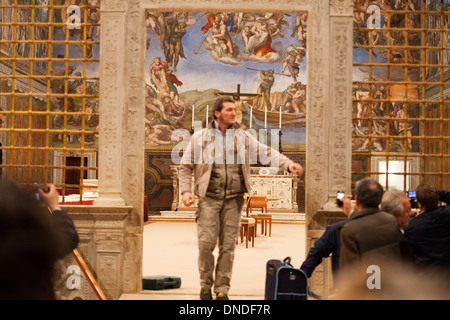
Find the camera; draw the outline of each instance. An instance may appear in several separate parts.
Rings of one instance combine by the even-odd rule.
[[[40,194],[38,190],[40,189],[41,190],[45,193],[47,193],[49,192],[49,188],[45,185],[41,184],[37,184],[33,186],[32,193],[35,198],[40,201],[42,200]]]
[[[346,194],[342,191],[337,191],[337,197],[336,195],[337,200],[337,202],[336,200],[338,206],[343,206],[342,198],[343,199],[345,195]]]
[[[416,197],[416,191],[408,191],[408,198],[410,199],[411,207],[411,208],[416,209],[418,208],[418,203]]]

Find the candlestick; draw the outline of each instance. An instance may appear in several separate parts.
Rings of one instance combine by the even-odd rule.
[[[281,123],[282,117],[281,108],[280,106],[279,113],[279,129],[281,129]]]
[[[252,126],[252,108],[254,107],[250,106],[250,129]]]
[[[281,154],[282,152],[282,142],[281,138],[282,134],[281,127],[280,127],[279,131],[278,135],[279,133],[279,150],[278,150]]]
[[[267,126],[267,106],[265,106],[265,118],[264,127],[266,130]]]

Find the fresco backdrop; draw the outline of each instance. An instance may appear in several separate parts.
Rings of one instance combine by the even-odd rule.
[[[353,84],[353,114],[356,119],[353,123],[353,150],[383,152],[389,147],[389,152],[420,152],[420,140],[411,138],[420,135],[420,120],[430,111],[439,107],[440,95],[432,95],[433,91],[441,89],[434,84],[426,84],[441,81],[441,72],[444,80],[450,71],[447,67],[450,63],[449,46],[450,0],[411,0],[407,1],[391,0],[354,0],[354,17]],[[418,100],[427,100],[424,110]],[[374,135],[369,148],[368,134]],[[449,87],[443,86],[443,91],[449,91]],[[391,139],[383,138],[387,135],[392,135]],[[403,139],[395,139],[396,135]],[[367,120],[370,116],[374,120]]]
[[[304,150],[305,139],[306,99],[307,82],[306,78],[307,34],[306,29],[307,13],[283,14],[274,14],[202,12],[160,12],[146,11],[147,31],[146,100],[146,148],[168,149],[173,147],[172,134],[176,129],[184,128],[190,131],[192,127],[192,121],[201,121],[204,128],[207,114],[211,120],[213,102],[219,95],[233,95],[237,101],[237,121],[256,130],[265,128],[269,129],[280,129],[280,111],[281,121],[283,149]]]

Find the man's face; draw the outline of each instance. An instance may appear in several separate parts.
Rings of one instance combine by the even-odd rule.
[[[217,122],[218,122],[220,126],[221,124],[225,126],[225,127],[229,127],[235,123],[236,115],[236,108],[235,103],[231,102],[223,102],[223,107],[221,111],[215,111],[215,115],[217,118]]]
[[[408,225],[411,213],[411,204],[409,198],[405,197],[403,197],[402,200],[403,210],[404,208],[402,215],[398,217],[397,216],[398,223],[400,228],[403,228],[407,226]]]

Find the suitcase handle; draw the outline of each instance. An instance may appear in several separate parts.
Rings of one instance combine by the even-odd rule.
[[[291,265],[291,257],[289,256],[287,257],[283,260],[283,262],[284,264]]]

